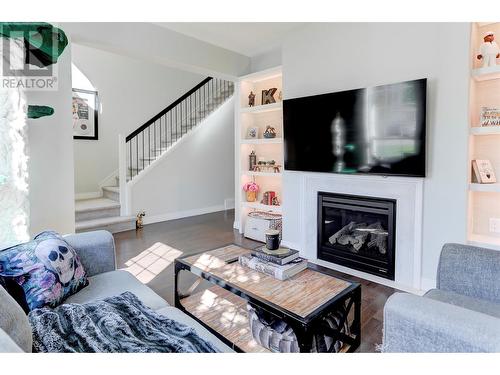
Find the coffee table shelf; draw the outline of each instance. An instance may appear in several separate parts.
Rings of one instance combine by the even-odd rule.
[[[262,353],[271,351],[259,345],[252,337],[249,327],[249,321],[246,306],[246,301],[240,297],[218,286],[213,286],[204,291],[198,292],[188,297],[181,299],[181,305],[207,326],[214,330],[245,352]]]
[[[294,330],[301,352],[310,352],[314,335],[323,334],[345,343],[341,351],[355,351],[360,342],[360,330],[361,288],[359,284],[336,277],[331,270],[310,263],[307,269],[287,280],[280,281],[266,275],[241,266],[237,261],[238,256],[247,254],[251,251],[234,244],[225,247],[182,258],[175,259],[175,306],[198,321],[236,351],[249,352],[261,352],[267,350],[259,346],[252,338],[247,318],[246,303],[257,309],[262,309],[284,321]],[[213,286],[200,292],[183,296],[179,289],[179,276],[181,272],[187,272],[210,282]],[[325,328],[324,319],[333,313],[340,317],[338,324],[339,329]],[[346,323],[349,327],[348,334],[342,329]]]

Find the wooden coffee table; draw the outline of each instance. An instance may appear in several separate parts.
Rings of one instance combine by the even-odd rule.
[[[311,352],[313,335],[320,333],[344,342],[341,352],[352,352],[360,345],[360,318],[361,288],[359,284],[333,276],[332,270],[310,263],[307,269],[287,280],[281,281],[238,264],[238,255],[248,254],[251,250],[235,245],[231,245],[175,260],[175,306],[198,321],[234,350],[241,352],[264,352],[269,351],[254,342],[249,328],[246,305],[248,303],[254,307],[263,309],[288,323],[296,334],[301,352]],[[179,290],[179,278],[181,271],[187,271],[214,285],[200,292],[182,296]],[[349,334],[331,328],[324,324],[324,318],[331,313],[340,310],[345,311],[338,326],[342,327],[346,321],[349,326]]]

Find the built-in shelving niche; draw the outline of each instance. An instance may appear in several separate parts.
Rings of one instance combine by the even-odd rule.
[[[491,107],[500,108],[500,66],[483,68],[482,63],[477,57],[483,34],[487,31],[493,31],[496,35],[500,35],[500,23],[473,23],[471,31],[471,49],[470,53],[471,63],[470,94],[470,111],[469,172],[468,239],[470,244],[500,249],[500,233],[494,233],[490,232],[489,218],[500,218],[500,127],[480,127],[480,115],[482,107]],[[475,159],[490,159],[499,183],[493,184],[478,184],[473,181],[471,163]]]
[[[236,152],[236,181],[235,185],[236,193],[236,203],[235,226],[243,233],[245,220],[248,213],[255,210],[277,212],[281,213],[281,206],[268,206],[260,203],[264,191],[275,191],[282,203],[283,141],[283,104],[280,95],[282,91],[282,79],[281,66],[245,76],[240,78],[237,92],[239,98],[236,102],[236,131],[237,137]],[[264,169],[260,172],[249,171],[249,155],[253,150],[256,154],[258,159],[274,160],[276,164],[281,166],[280,173],[275,173],[271,170]],[[245,194],[242,189],[243,184],[250,181],[255,181],[260,187],[258,198],[257,202],[247,202]],[[262,90],[267,90],[274,87],[278,90],[275,94],[276,103],[262,105]],[[267,126],[272,126],[276,131],[276,138],[263,138]],[[249,107],[248,102],[248,97],[251,91],[255,94],[255,106]],[[247,131],[251,128],[257,128],[257,137],[252,139]]]

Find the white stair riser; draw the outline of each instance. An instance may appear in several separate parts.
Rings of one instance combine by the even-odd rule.
[[[98,230],[106,230],[112,233],[116,233],[135,229],[135,221],[126,221],[128,222],[123,222],[100,226],[91,227],[83,229],[78,229],[77,227],[76,232],[79,233],[86,232]]]
[[[75,218],[76,222],[95,219],[110,217],[120,216],[120,207],[114,207],[112,208],[104,208],[96,210],[88,211],[75,212]]]
[[[106,189],[102,189],[103,191],[103,195],[104,197],[115,201],[118,202],[120,201],[119,193],[117,192],[111,191]]]

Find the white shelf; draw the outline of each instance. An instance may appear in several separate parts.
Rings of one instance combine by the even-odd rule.
[[[497,66],[481,68],[473,69],[472,72],[472,77],[477,81],[483,81],[487,80],[500,79],[500,65],[495,65]]]
[[[500,192],[500,183],[483,184],[477,183],[470,183],[469,186],[469,190],[473,191],[482,192]]]
[[[281,172],[277,173],[273,172],[262,172],[246,171],[242,171],[242,175],[255,176],[276,177],[281,177],[282,175],[282,173]]]
[[[500,135],[500,126],[489,126],[485,127],[471,127],[470,132],[471,135]]]
[[[241,112],[244,113],[262,113],[282,110],[283,106],[281,101],[276,103],[261,105],[250,107],[245,107],[241,108]]]
[[[495,237],[491,236],[472,233],[473,234],[470,234],[468,242],[470,245],[484,247],[497,250],[500,250],[500,237]]]
[[[281,144],[283,143],[283,139],[281,138],[261,138],[257,139],[243,139],[241,140],[241,144]]]
[[[242,206],[247,208],[259,210],[264,211],[268,211],[280,213],[282,212],[282,207],[280,206],[275,206],[267,205],[255,202],[242,202]]]

